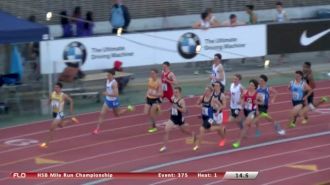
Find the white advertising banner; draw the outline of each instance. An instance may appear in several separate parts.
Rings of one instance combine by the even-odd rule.
[[[67,65],[60,61],[69,60],[81,60],[81,66],[82,70],[99,70],[112,68],[114,61],[118,60],[123,61],[125,67],[149,65],[154,64],[160,64],[165,61],[173,63],[196,61],[211,60],[215,53],[221,53],[224,59],[244,58],[262,56],[266,55],[266,25],[253,25],[249,26],[214,28],[206,30],[194,29],[170,31],[149,32],[129,34],[124,34],[121,36],[105,36],[44,41],[41,42],[41,71],[44,75],[56,72],[61,72]],[[196,48],[199,44],[201,48],[200,52],[196,53]]]

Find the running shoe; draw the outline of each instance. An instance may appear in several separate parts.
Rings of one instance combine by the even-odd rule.
[[[99,134],[100,131],[99,128],[96,128],[92,133],[95,135]]]
[[[154,127],[155,128],[149,128],[148,131],[149,133],[153,133],[157,131],[158,129]]]
[[[321,101],[324,102],[328,102],[329,101],[329,97],[325,96],[321,98]]]
[[[297,125],[293,122],[289,123],[288,127],[289,125],[289,128],[295,128],[296,126]]]
[[[308,123],[308,119],[303,119],[301,123],[302,124],[307,124]]]
[[[285,136],[286,132],[284,129],[279,129],[281,130],[277,131],[278,134],[283,136],[284,134]]]
[[[275,130],[277,133],[277,134],[281,135],[285,135],[285,130],[281,128],[280,124],[277,122],[275,122]]]
[[[235,141],[232,145],[233,148],[237,148],[240,147],[240,142],[238,140],[236,143]]]
[[[221,139],[219,143],[219,146],[222,147],[225,145],[226,140],[225,139]]]
[[[130,105],[128,105],[127,108],[128,111],[130,112],[134,111],[134,106]]]
[[[48,146],[46,142],[44,142],[40,144],[40,147],[43,148],[48,148]]]
[[[193,151],[197,151],[199,148],[199,146],[197,144],[193,149]]]
[[[166,146],[162,146],[164,147],[160,148],[159,152],[163,152],[167,150],[167,147]]]

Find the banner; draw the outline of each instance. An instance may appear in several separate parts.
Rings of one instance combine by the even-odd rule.
[[[255,179],[258,175],[259,171],[227,171],[225,172],[147,172],[143,173],[125,172],[15,172],[10,174],[11,178],[16,179],[164,179],[168,178],[169,179],[173,178],[190,179],[213,179],[217,180],[221,179],[234,180],[240,180]]]
[[[155,64],[160,64],[166,61],[173,63],[195,61],[212,60],[215,53],[221,53],[224,59],[228,59],[252,57],[263,56],[266,54],[266,25],[253,25],[249,26],[213,28],[207,30],[195,29],[168,31],[148,32],[129,34],[124,34],[121,36],[104,36],[84,38],[77,38],[58,40],[45,41],[41,42],[41,73],[48,74],[62,71],[66,65],[60,61],[67,60],[81,60],[81,66],[82,70],[99,70],[112,68],[114,61],[118,60],[123,61],[125,67],[150,65]],[[196,52],[196,49],[200,46],[200,51]]]
[[[315,51],[330,50],[330,20],[325,20],[321,21],[317,21],[303,22],[298,22],[279,24],[271,24],[267,26],[267,48],[268,54],[280,54],[289,53],[306,52]]]

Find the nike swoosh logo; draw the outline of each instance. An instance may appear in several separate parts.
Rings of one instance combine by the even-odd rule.
[[[302,44],[300,45],[307,46],[311,44],[316,41],[330,32],[330,29],[328,29],[326,30],[321,32],[313,36],[309,37],[307,37],[307,31],[305,30],[302,34],[300,38],[300,42]]]

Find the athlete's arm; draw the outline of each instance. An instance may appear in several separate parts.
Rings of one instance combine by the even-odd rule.
[[[243,102],[244,92],[245,90],[243,86],[241,84],[240,90],[241,94],[240,95],[240,99],[239,103],[242,107]]]
[[[221,65],[218,72],[220,73],[218,74],[220,74],[218,78],[216,76],[215,79],[216,77],[216,81],[222,81],[224,78],[224,69],[222,65],[223,64],[219,64]]]
[[[262,99],[262,95],[259,93],[257,94],[256,103],[258,105],[262,105],[263,103]]]
[[[203,96],[200,96],[197,101],[196,103],[198,107],[199,106],[200,106],[202,102]]]
[[[179,107],[177,108],[180,112],[185,113],[187,111],[184,99],[182,98],[178,103],[181,107],[182,108]]]
[[[315,87],[315,82],[312,74],[309,74],[307,77],[309,81],[309,85],[313,90]]]
[[[278,91],[274,88],[270,87],[269,90],[272,97],[271,100],[272,105],[275,101],[278,95]]]
[[[162,84],[160,80],[157,80],[158,86],[157,92],[156,95],[158,97],[162,97],[163,95]]]
[[[221,97],[220,97],[222,101],[222,109],[224,109],[227,105],[227,100],[225,94],[221,94]]]
[[[70,103],[70,113],[73,114],[74,112],[74,102],[72,98],[66,94],[65,93],[63,94],[64,100],[68,100]]]
[[[308,96],[309,96],[313,93],[313,89],[306,83],[304,83],[304,91],[307,91],[307,94],[303,97],[304,101],[306,101]]]
[[[170,72],[169,77],[168,75],[169,79],[165,78],[165,81],[173,85],[176,85],[177,84],[176,77],[173,72]]]

